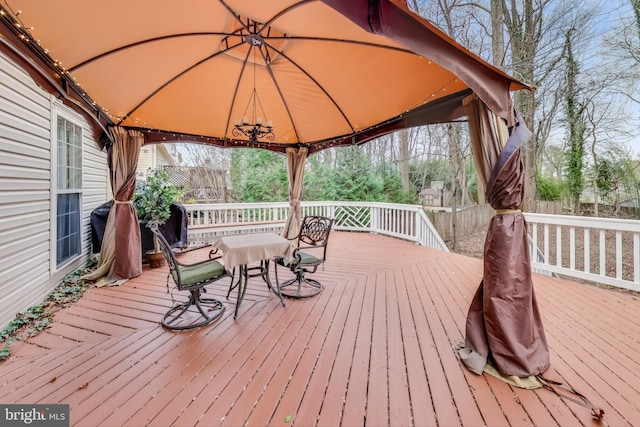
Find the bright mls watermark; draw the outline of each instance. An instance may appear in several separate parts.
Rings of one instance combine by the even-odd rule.
[[[69,405],[65,404],[57,404],[49,405],[35,404],[31,405],[25,404],[0,404],[0,426],[18,426],[61,427],[67,427],[70,425],[69,420]]]

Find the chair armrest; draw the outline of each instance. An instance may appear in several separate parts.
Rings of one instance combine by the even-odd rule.
[[[213,249],[209,252],[209,259],[212,260],[218,259],[222,257],[221,251],[217,248]]]
[[[300,248],[295,248],[289,261],[289,265],[290,267],[294,267],[300,264],[301,264],[302,258],[300,254]]]

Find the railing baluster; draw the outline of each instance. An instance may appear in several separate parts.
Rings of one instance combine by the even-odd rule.
[[[544,252],[545,264],[550,264],[550,260],[549,258],[550,254],[549,247],[549,225],[545,224],[543,228],[544,232],[543,236],[544,246]]]
[[[558,267],[562,267],[562,230],[560,225],[556,226],[556,264]]]
[[[583,247],[584,255],[584,262],[585,272],[590,273],[591,269],[590,250],[590,229],[585,227],[584,232],[584,240],[583,244],[584,248]]]
[[[539,261],[538,246],[538,223],[533,223],[532,238],[532,245],[533,247],[531,251],[532,256],[534,261]]]
[[[622,279],[622,267],[623,263],[622,250],[622,234],[619,230],[616,233],[616,279]]]
[[[606,276],[606,247],[605,234],[605,230],[599,230],[599,244],[600,276]]]
[[[640,283],[640,233],[636,233],[633,237],[633,256],[634,264],[633,262],[634,268],[634,282]]]
[[[570,247],[569,252],[570,250],[570,258],[569,267],[571,270],[575,270],[575,255],[576,250],[575,233],[575,226],[574,228],[573,226],[569,228],[569,233]]]

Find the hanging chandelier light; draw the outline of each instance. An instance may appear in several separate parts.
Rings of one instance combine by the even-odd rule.
[[[253,51],[253,88],[243,115],[242,119],[237,119],[232,130],[232,134],[237,137],[246,136],[250,143],[256,143],[260,139],[265,139],[269,141],[273,141],[275,137],[272,122],[268,120],[264,111],[256,90],[256,49],[260,49],[264,44],[264,39],[258,34],[251,33],[246,36],[245,40]],[[250,117],[246,114],[250,107],[252,107]],[[258,107],[261,114],[262,115],[258,115]]]

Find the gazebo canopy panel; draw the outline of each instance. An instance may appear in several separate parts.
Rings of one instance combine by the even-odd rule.
[[[88,2],[84,0],[60,0],[54,1],[6,0],[7,18],[29,37],[33,48],[42,50],[59,69],[61,79],[92,102],[113,124],[145,131],[145,143],[164,141],[195,141],[227,146],[250,145],[247,137],[232,135],[236,120],[254,115],[253,90],[258,94],[255,115],[273,123],[274,140],[250,144],[281,152],[290,145],[307,145],[311,152],[330,146],[358,143],[399,128],[446,121],[464,115],[460,100],[472,91],[506,119],[510,115],[509,90],[524,88],[522,84],[476,57],[406,7],[403,1],[329,0],[304,1],[288,0],[196,0],[180,2],[161,0]]]

